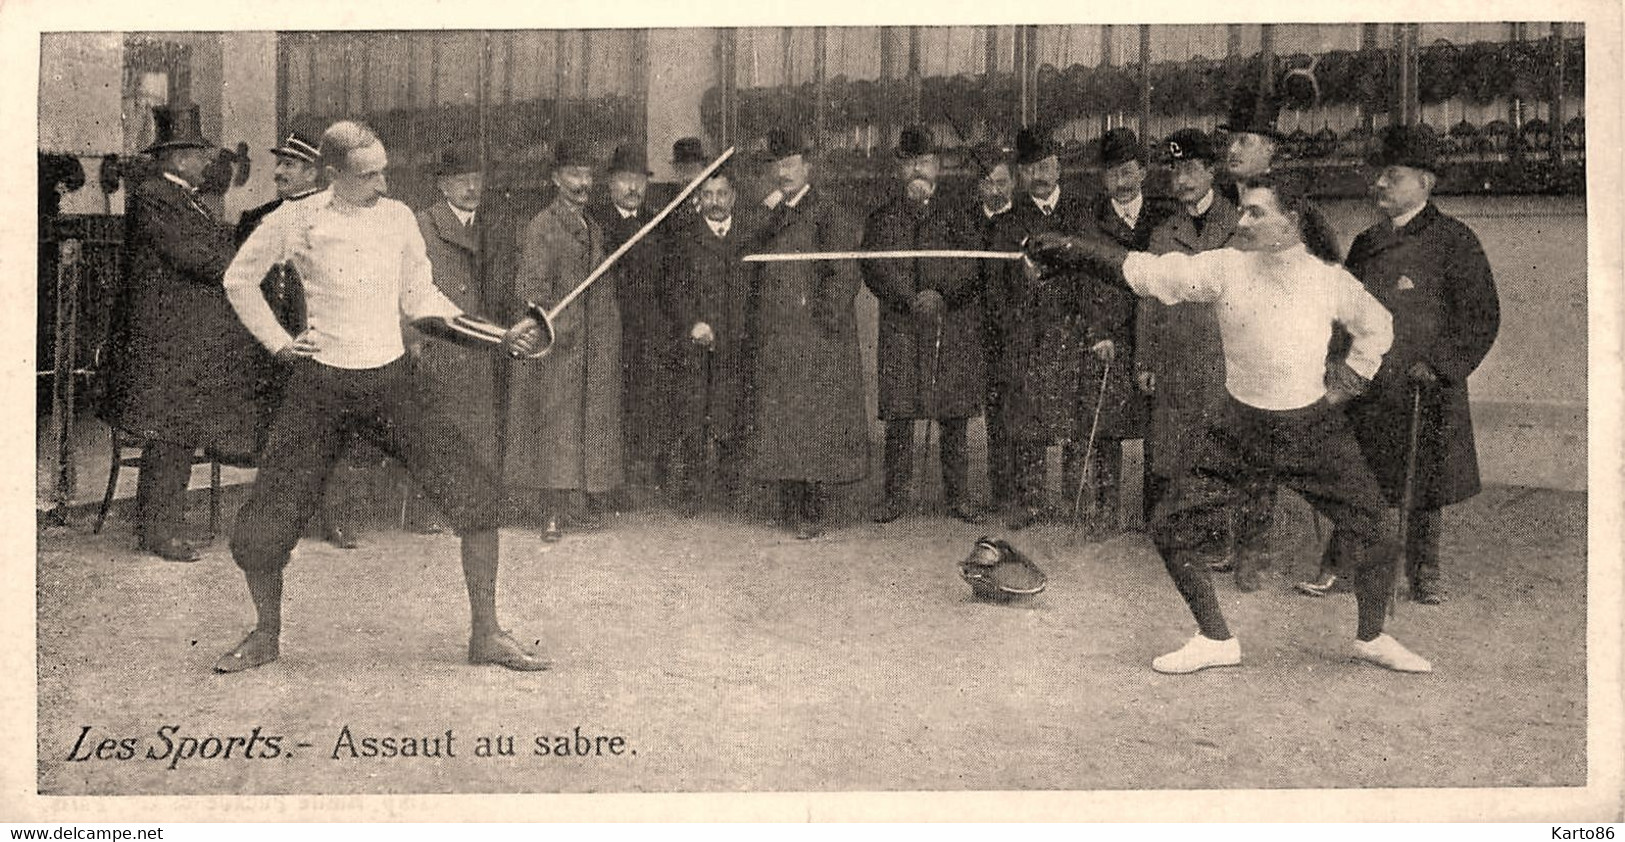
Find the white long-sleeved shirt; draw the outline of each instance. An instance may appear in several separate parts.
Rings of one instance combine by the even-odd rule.
[[[1289,410],[1308,406],[1325,396],[1325,361],[1334,323],[1342,324],[1353,338],[1346,362],[1355,372],[1368,379],[1374,376],[1393,340],[1391,315],[1348,271],[1312,256],[1301,244],[1279,252],[1245,252],[1227,248],[1194,254],[1130,253],[1122,270],[1130,286],[1141,296],[1154,296],[1167,304],[1186,302],[1213,302],[1220,324],[1228,392],[1241,403],[1267,410]]]
[[[425,244],[415,216],[404,204],[384,197],[369,208],[348,204],[327,189],[300,200],[286,202],[266,218],[239,250],[223,278],[228,297],[244,326],[273,354],[293,341],[274,316],[260,290],[260,282],[274,265],[288,261],[298,271],[304,290],[308,326],[318,347],[314,360],[336,368],[361,369],[381,367],[405,354],[401,321],[436,315],[450,319],[463,312],[435,287]]]

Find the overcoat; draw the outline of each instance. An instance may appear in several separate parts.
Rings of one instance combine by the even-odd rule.
[[[269,357],[238,319],[225,294],[222,277],[234,254],[231,231],[183,186],[160,176],[145,180],[133,190],[126,203],[123,283],[113,310],[107,402],[109,421],[121,428],[159,441],[210,447],[230,456],[242,456],[254,452],[259,415],[256,386]]]
[[[1407,372],[1417,361],[1427,362],[1440,377],[1440,386],[1423,390],[1414,506],[1430,509],[1465,500],[1481,490],[1466,380],[1487,355],[1499,331],[1500,308],[1492,271],[1478,239],[1468,226],[1429,203],[1401,229],[1384,220],[1360,234],[1351,247],[1347,267],[1393,315],[1394,342],[1366,395],[1348,404],[1347,414],[1365,457],[1392,504],[1401,504],[1412,402]]]
[[[1074,269],[1047,268],[1036,282],[1019,270],[1003,273],[1008,285],[1005,291],[1004,363],[1008,371],[1007,422],[1012,436],[1019,441],[1051,444],[1077,437],[1083,362],[1089,348],[1083,291],[1090,282],[1088,274]],[[1064,189],[1052,214],[1045,215],[1028,195],[1017,195],[1010,223],[1028,237],[1049,230],[1073,235],[1092,226],[1090,201]]]
[[[490,350],[463,347],[430,339],[422,343],[416,362],[417,384],[428,411],[447,414],[486,463],[495,464],[497,406],[494,356]],[[437,288],[467,314],[493,320],[497,307],[487,288],[482,233],[484,217],[477,213],[470,225],[464,225],[446,202],[440,202],[416,214]]]
[[[851,483],[866,476],[869,460],[864,386],[854,303],[860,284],[857,268],[849,261],[790,261],[757,263],[754,275],[756,309],[752,326],[753,434],[747,447],[746,475],[759,480],[795,480],[831,483]],[[766,217],[754,239],[758,251],[780,253],[854,250],[858,244],[858,227],[815,187],[807,191],[794,208],[782,203]]]
[[[1081,377],[1079,418],[1083,435],[1087,436],[1098,403],[1100,407],[1098,437],[1105,439],[1131,439],[1143,436],[1148,422],[1148,402],[1135,383],[1134,372],[1136,349],[1135,317],[1139,298],[1131,292],[1090,274],[1086,292],[1084,355],[1080,364]],[[1095,200],[1092,217],[1096,230],[1131,251],[1147,251],[1152,233],[1174,210],[1169,202],[1146,197],[1134,226],[1129,226],[1115,211],[1108,196],[1102,195]],[[1087,349],[1104,340],[1112,340],[1116,354],[1110,366]]]
[[[621,325],[613,274],[600,278],[556,318],[553,349],[541,359],[510,364],[504,475],[509,488],[576,490],[605,494],[623,483],[621,416]],[[519,317],[527,300],[551,309],[603,260],[602,234],[596,222],[576,212],[563,198],[557,198],[528,223],[521,238],[521,253],[505,310],[510,321]]]
[[[1217,315],[1211,304],[1194,302],[1166,305],[1154,298],[1142,298],[1137,319],[1136,370],[1153,373],[1156,382],[1152,395],[1151,444],[1153,472],[1172,479],[1185,473],[1191,465],[1204,431],[1226,400],[1224,359]],[[1234,234],[1238,215],[1234,205],[1216,193],[1199,230],[1190,215],[1178,211],[1166,219],[1152,234],[1147,249],[1154,254],[1179,253],[1192,254],[1226,247]]]
[[[985,393],[979,261],[962,259],[919,259],[911,260],[866,260],[859,265],[865,284],[879,301],[877,360],[880,419],[965,418],[980,414]],[[866,251],[977,248],[982,236],[974,217],[938,198],[923,204],[900,196],[872,212],[865,224],[861,248]],[[916,293],[929,289],[941,293],[946,305],[938,348],[936,329],[910,314]]]
[[[684,209],[672,215],[676,220],[669,237],[673,270],[665,291],[665,307],[675,329],[673,357],[677,364],[672,388],[676,417],[682,431],[698,434],[709,415],[709,434],[719,441],[741,437],[747,426],[748,324],[751,308],[751,268],[742,262],[753,225],[736,214],[724,236],[718,237],[700,215]],[[716,341],[709,351],[689,340],[689,332],[698,321],[710,325]]]
[[[675,360],[674,329],[660,304],[667,279],[667,235],[674,220],[671,215],[629,250],[611,268],[622,322],[621,351],[623,429],[627,458],[639,461],[659,461],[669,446],[672,429],[671,380]],[[598,207],[595,212],[603,233],[604,252],[613,252],[632,237],[653,215],[644,207],[635,217],[623,218],[614,205]]]

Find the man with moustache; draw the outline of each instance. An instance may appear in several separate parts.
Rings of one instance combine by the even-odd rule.
[[[933,260],[869,260],[860,265],[864,281],[879,303],[877,356],[880,417],[885,423],[883,500],[873,520],[882,524],[896,520],[905,510],[914,461],[914,424],[919,418],[939,424],[943,501],[950,516],[972,524],[982,519],[968,499],[967,425],[979,411],[984,387],[981,349],[980,274],[975,260]],[[979,238],[973,220],[936,195],[940,164],[928,127],[918,126],[903,129],[896,155],[903,194],[873,212],[866,221],[860,248],[867,251],[963,248]]]
[[[1224,363],[1218,318],[1211,303],[1187,302],[1168,305],[1151,297],[1140,300],[1135,363],[1138,386],[1152,398],[1152,419],[1145,452],[1150,469],[1144,495],[1146,523],[1151,524],[1155,505],[1165,496],[1172,481],[1189,471],[1202,435],[1224,404]],[[1239,216],[1235,206],[1214,189],[1217,151],[1203,131],[1190,127],[1171,134],[1165,145],[1172,164],[1172,189],[1180,208],[1153,231],[1147,247],[1152,254],[1182,253],[1193,254],[1228,247],[1234,235]]]
[[[1085,339],[1090,353],[1082,359],[1078,428],[1073,441],[1086,443],[1093,426],[1095,441],[1088,465],[1081,464],[1084,453],[1075,451],[1064,472],[1066,494],[1080,494],[1082,505],[1094,512],[1086,532],[1093,538],[1109,538],[1119,533],[1123,441],[1144,436],[1147,422],[1147,403],[1135,384],[1134,369],[1136,354],[1135,320],[1136,298],[1119,286],[1089,281]],[[1144,148],[1133,130],[1118,127],[1103,134],[1100,148],[1104,194],[1094,203],[1093,222],[1097,229],[1132,251],[1146,251],[1153,231],[1174,211],[1167,201],[1145,197],[1142,189],[1147,173]],[[1085,476],[1090,482],[1081,488]]]
[[[610,494],[622,486],[622,323],[615,272],[597,280],[556,319],[554,347],[542,365],[517,367],[510,373],[504,472],[507,490],[523,505],[539,505],[544,517],[543,540],[558,542],[565,527],[601,529]],[[509,314],[520,314],[528,300],[550,310],[605,259],[605,236],[596,218],[586,209],[594,181],[593,163],[583,147],[563,140],[556,145],[551,178],[558,191],[552,203],[529,221],[522,239],[521,256],[506,308]]]
[[[1204,301],[1214,304],[1220,326],[1228,397],[1222,412],[1208,425],[1190,468],[1180,475],[1160,506],[1152,537],[1175,585],[1196,620],[1200,631],[1183,647],[1153,660],[1154,671],[1179,675],[1213,667],[1240,665],[1240,645],[1227,626],[1202,555],[1222,533],[1225,510],[1280,483],[1297,491],[1357,541],[1362,551],[1355,572],[1358,624],[1352,656],[1399,672],[1431,672],[1431,664],[1383,632],[1395,546],[1386,528],[1382,494],[1344,420],[1340,405],[1368,387],[1393,339],[1390,314],[1345,270],[1309,254],[1302,241],[1301,220],[1307,200],[1303,187],[1290,176],[1269,173],[1243,185],[1240,221],[1230,247],[1194,254],[1133,252],[1096,233],[1039,235],[1033,248],[1040,260],[1089,265],[1103,277],[1116,279],[1141,296],[1154,296],[1166,304]],[[1334,323],[1342,325],[1352,338],[1347,359],[1328,370],[1325,353]]]
[[[618,260],[612,269],[621,319],[622,415],[626,458],[635,484],[656,488],[665,484],[674,438],[668,387],[671,375],[674,331],[662,309],[654,305],[663,296],[666,254],[666,229],[655,229]],[[648,222],[650,215],[644,207],[650,175],[641,147],[631,143],[615,148],[608,170],[609,205],[596,209],[597,218],[604,235],[603,249],[608,253],[620,247]]]
[[[1086,342],[1086,299],[1077,293],[1090,282],[1087,274],[1073,267],[1035,265],[1028,261],[1018,289],[1011,292],[1009,302],[1019,308],[1019,316],[1005,319],[1005,363],[1011,373],[1006,401],[1006,422],[1014,437],[1015,501],[1005,524],[1014,531],[1030,526],[1043,515],[1046,448],[1059,442],[1075,465],[1084,443],[1075,440],[1078,429],[1082,361],[1093,343]],[[1062,189],[1060,162],[1045,129],[1024,128],[1017,134],[1016,158],[1024,189],[1010,221],[1028,237],[1044,232],[1075,232],[1093,227],[1092,208],[1087,198]]]
[[[1012,434],[1006,415],[1006,402],[1012,375],[1006,359],[1006,333],[1019,323],[1020,313],[1014,298],[1023,283],[1020,266],[1010,261],[981,261],[983,347],[986,390],[984,415],[987,433],[987,470],[992,510],[1005,512],[1015,503],[1014,486],[1015,467]],[[989,251],[1018,251],[1025,236],[1013,220],[1013,182],[1007,152],[999,152],[996,157],[982,161],[985,171],[977,186],[979,205],[973,217],[980,226],[983,247]]]
[[[485,460],[442,415],[420,412],[406,357],[402,323],[434,320],[449,327],[468,318],[436,289],[420,229],[405,204],[386,198],[388,154],[374,132],[360,123],[340,120],[325,131],[318,150],[332,188],[277,209],[251,235],[226,271],[225,284],[232,307],[258,341],[292,366],[287,397],[278,410],[249,499],[238,514],[231,541],[232,554],[243,574],[258,617],[255,627],[239,645],[216,661],[214,671],[232,674],[267,664],[279,658],[284,570],[347,434],[359,432],[402,462],[458,530],[471,621],[467,661],[525,671],[546,669],[548,664],[503,630],[498,621],[495,593],[499,551],[496,481]],[[293,337],[277,321],[258,286],[272,265],[292,260],[305,288],[309,328]],[[515,357],[534,351],[542,337],[535,321],[527,318],[500,334],[502,349]]]
[[[1238,203],[1239,187],[1244,182],[1275,170],[1281,161],[1283,136],[1276,126],[1280,107],[1280,98],[1272,93],[1262,93],[1254,86],[1243,86],[1233,92],[1228,120],[1217,128],[1229,134],[1226,152],[1226,169],[1229,179],[1221,188],[1222,195],[1233,204]],[[1304,243],[1310,254],[1330,263],[1341,263],[1342,255],[1335,230],[1316,206],[1311,203],[1304,218]]]
[[[1395,341],[1368,394],[1350,403],[1346,411],[1356,439],[1390,506],[1402,506],[1414,395],[1420,396],[1417,460],[1407,534],[1403,536],[1411,598],[1420,604],[1439,605],[1449,597],[1440,580],[1439,545],[1442,507],[1471,498],[1481,489],[1470,410],[1468,379],[1489,352],[1499,331],[1500,308],[1491,268],[1475,233],[1462,222],[1441,212],[1430,198],[1438,180],[1435,144],[1429,135],[1413,127],[1389,127],[1370,163],[1377,171],[1370,192],[1386,219],[1361,233],[1351,247],[1346,266],[1394,316]],[[1337,569],[1352,569],[1359,548],[1343,528],[1335,529],[1317,582],[1299,584],[1299,591],[1320,596],[1336,586]]]
[[[330,476],[322,496],[322,531],[327,542],[341,549],[354,549],[360,546],[357,510],[368,483],[368,470],[381,464],[383,456],[357,436],[345,446],[345,455]],[[243,212],[236,227],[235,242],[239,248],[266,217],[288,201],[298,201],[322,190],[321,166],[316,141],[295,130],[280,146],[270,150],[276,159],[272,177],[278,194],[276,199]],[[279,322],[290,335],[297,335],[305,330],[305,306],[304,293],[297,274],[290,264],[284,263],[272,268],[261,283],[262,290]],[[288,367],[273,360],[266,370],[263,405],[274,409],[281,401],[289,371]]]
[[[747,474],[756,480],[778,484],[781,522],[803,540],[822,536],[828,527],[827,486],[861,481],[868,470],[868,442],[864,388],[854,303],[861,282],[851,261],[766,261],[755,266],[756,307],[751,326],[752,352],[751,374],[753,435],[747,448]],[[776,187],[763,202],[768,214],[754,240],[762,253],[854,251],[858,240],[856,226],[843,216],[837,204],[811,185],[810,147],[781,128],[769,132],[767,153]]]
[[[665,292],[667,308],[678,331],[676,376],[672,389],[679,441],[672,472],[679,512],[688,517],[698,515],[706,489],[704,478],[715,475],[724,497],[732,502],[737,491],[746,429],[747,334],[751,292],[749,268],[741,260],[747,249],[751,224],[735,217],[736,189],[732,172],[724,167],[711,175],[698,187],[698,213],[677,223],[670,238],[674,271]],[[715,442],[716,465],[709,464],[708,449]]]

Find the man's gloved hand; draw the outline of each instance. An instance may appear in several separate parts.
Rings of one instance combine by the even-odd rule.
[[[689,338],[695,344],[704,348],[710,348],[715,342],[715,335],[708,323],[701,321],[695,323],[689,332]]]
[[[1365,393],[1371,382],[1357,373],[1343,361],[1328,363],[1325,380],[1327,403],[1336,406]]]
[[[1140,391],[1145,394],[1150,395],[1155,393],[1156,385],[1156,380],[1154,372],[1147,370],[1141,370],[1136,373],[1136,382]]]
[[[1103,362],[1111,362],[1115,360],[1115,343],[1110,339],[1104,339],[1091,346],[1090,351],[1097,359]]]
[[[501,347],[510,357],[519,358],[530,356],[538,350],[543,337],[540,325],[534,318],[526,317],[518,322],[506,331],[501,342]]]
[[[918,292],[911,302],[911,312],[919,322],[927,326],[933,326],[941,323],[946,307],[946,302],[938,291],[931,289],[926,289]]]
[[[1407,376],[1412,384],[1428,388],[1436,387],[1440,382],[1437,374],[1429,364],[1423,361],[1417,361],[1407,371]]]

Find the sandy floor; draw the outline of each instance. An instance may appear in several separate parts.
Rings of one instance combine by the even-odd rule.
[[[133,554],[125,522],[93,537],[84,524],[41,532],[39,561],[39,789],[44,793],[350,793],[1570,786],[1585,783],[1585,495],[1500,487],[1446,514],[1446,551],[1453,602],[1438,608],[1403,603],[1389,630],[1436,663],[1433,676],[1402,676],[1346,660],[1354,614],[1351,596],[1316,601],[1292,594],[1289,584],[1311,569],[1314,537],[1300,508],[1276,533],[1277,573],[1261,593],[1242,595],[1223,579],[1220,594],[1244,648],[1244,667],[1184,677],[1157,676],[1147,664],[1194,629],[1144,535],[1129,533],[1102,544],[1075,544],[1061,527],[1041,527],[1013,537],[1050,572],[1051,588],[1027,607],[999,607],[972,602],[954,567],[982,530],[943,519],[911,518],[883,528],[856,520],[821,541],[798,542],[760,523],[714,514],[689,523],[657,510],[624,516],[609,530],[547,547],[526,530],[506,530],[500,600],[508,626],[555,657],[555,671],[529,675],[463,665],[466,611],[453,537],[374,532],[357,552],[306,540],[289,572],[282,660],[258,671],[220,678],[208,667],[252,622],[244,585],[220,541],[198,565],[176,565]],[[360,757],[366,737],[441,738],[451,729],[453,757]],[[589,739],[602,756],[574,757],[575,732],[623,738],[622,753]],[[514,736],[514,756],[476,757],[479,737]],[[253,757],[202,758],[259,729]],[[536,756],[536,737],[567,736],[572,756]],[[274,759],[264,740],[281,737]]]

